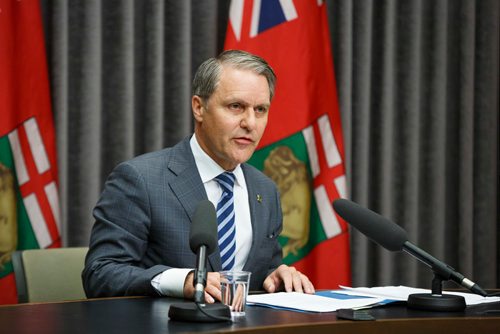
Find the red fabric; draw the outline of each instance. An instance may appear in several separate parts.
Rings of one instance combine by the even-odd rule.
[[[60,247],[61,242],[59,232],[47,198],[45,194],[44,187],[51,181],[57,182],[57,164],[54,129],[49,87],[49,83],[40,6],[39,1],[0,0],[0,122],[0,138],[5,136],[17,129],[22,151],[30,179],[18,189],[22,197],[35,193],[52,241],[49,247]],[[43,146],[51,168],[41,174],[37,172],[23,125],[28,119],[34,119],[38,127],[42,142],[34,144]],[[0,304],[17,303],[14,275],[5,269],[0,274]],[[18,235],[20,240],[24,236]]]
[[[12,273],[2,278],[0,278],[0,305],[5,304],[15,304],[18,302],[17,297],[17,293],[14,274]]]
[[[271,105],[267,129],[258,148],[264,147],[300,131],[310,125],[315,126],[316,145],[321,146],[316,120],[321,116],[327,113],[338,148],[343,160],[344,152],[340,115],[338,104],[327,17],[325,4],[318,5],[316,1],[290,1],[297,12],[297,17],[271,27],[252,37],[250,35],[254,5],[254,1],[244,1],[240,40],[229,21],[225,44],[225,49],[238,49],[245,50],[263,57],[274,69],[278,79],[275,95]],[[350,273],[349,238],[346,224],[338,217],[342,230],[341,234],[319,244],[305,258],[293,264],[311,278],[316,288],[334,288],[338,284],[350,285],[351,280]],[[313,181],[313,186],[324,185],[331,200],[340,197],[333,183],[334,178],[345,174],[343,163],[332,168],[327,167],[325,158],[318,149],[321,172]]]
[[[335,237],[327,240],[319,244],[304,258],[294,263],[293,266],[298,270],[307,274],[313,282],[316,289],[336,289],[340,285],[351,286],[351,275],[349,246],[349,234],[345,232]]]

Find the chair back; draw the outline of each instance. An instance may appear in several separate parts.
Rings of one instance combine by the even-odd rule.
[[[12,259],[15,276],[18,297],[19,303],[34,302],[47,302],[84,299],[86,298],[83,288],[81,276],[88,247],[74,248],[35,249],[29,250],[20,250],[13,253]]]

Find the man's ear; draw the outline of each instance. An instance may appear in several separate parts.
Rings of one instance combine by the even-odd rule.
[[[203,119],[204,106],[204,102],[200,96],[194,95],[192,97],[192,109],[193,115],[195,119],[197,122],[201,122]]]

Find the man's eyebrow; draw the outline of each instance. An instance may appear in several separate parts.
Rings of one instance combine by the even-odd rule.
[[[223,99],[223,103],[226,104],[238,103],[244,105],[253,105],[244,99],[237,97],[232,97],[230,96]],[[267,102],[261,102],[263,103],[258,103],[253,106],[258,107],[264,107],[269,110],[271,103]]]

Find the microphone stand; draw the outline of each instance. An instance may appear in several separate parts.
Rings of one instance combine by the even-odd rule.
[[[426,293],[414,294],[409,295],[407,303],[408,307],[411,308],[423,310],[438,311],[462,311],[467,307],[463,296],[448,294],[442,294],[442,284],[443,278],[434,271],[434,277],[432,281],[432,289],[430,294]]]
[[[431,268],[434,274],[432,285],[431,293],[411,294],[408,298],[407,304],[409,308],[434,311],[463,311],[466,307],[465,297],[461,296],[449,294],[442,295],[442,282],[451,278],[456,278],[452,276],[457,273],[452,268],[438,260],[409,242],[405,242],[403,248],[404,251],[413,256],[427,265]],[[421,257],[424,253],[426,261]]]
[[[228,306],[221,303],[211,304],[206,304],[204,296],[205,290],[207,273],[206,270],[206,248],[204,245],[199,248],[197,254],[197,264],[194,276],[193,284],[195,288],[194,303],[192,302],[176,303],[171,305],[169,310],[168,315],[171,320],[190,322],[213,322],[232,321],[230,310]]]
[[[230,311],[228,306],[220,303],[213,304],[209,304],[194,302],[185,302],[183,303],[176,303],[171,305],[168,314],[169,318],[172,320],[188,322],[203,322],[208,323],[228,321],[232,320]]]

